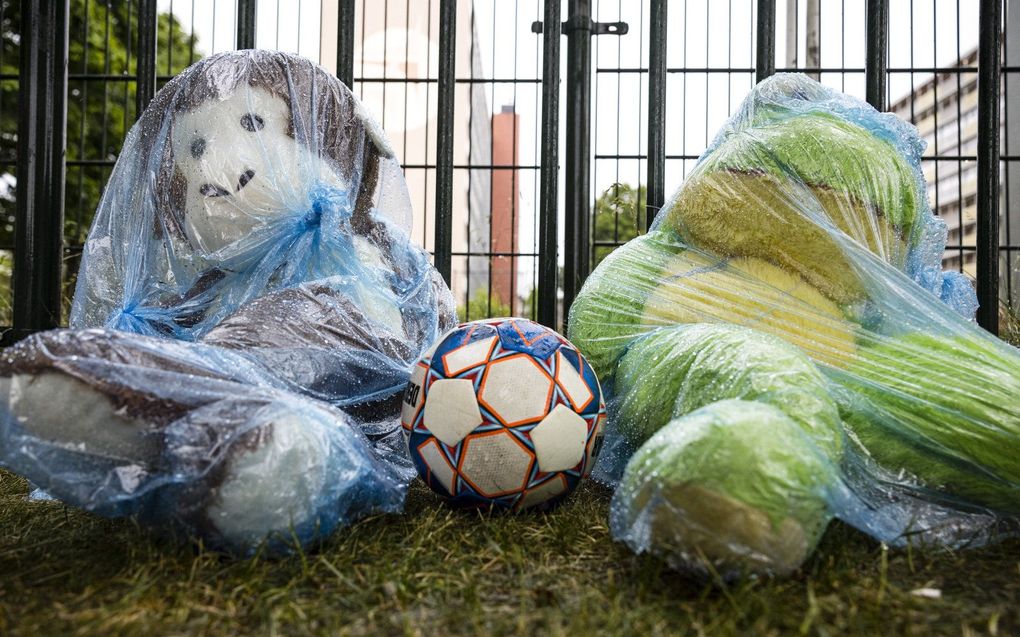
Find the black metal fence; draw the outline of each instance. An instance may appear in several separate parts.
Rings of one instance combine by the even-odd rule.
[[[334,70],[381,116],[405,167],[416,210],[417,235],[461,300],[464,319],[510,310],[557,326],[595,262],[643,229],[693,164],[715,130],[755,82],[777,71],[799,70],[931,128],[932,143],[924,159],[936,213],[952,220],[947,264],[973,272],[981,306],[979,323],[996,331],[1000,297],[1013,307],[1020,260],[1019,228],[1010,228],[1010,172],[1009,104],[1010,76],[1020,69],[1009,56],[1010,15],[1002,0],[981,0],[976,17],[971,4],[957,0],[787,0],[640,0],[306,0],[295,4],[274,0],[241,0],[207,3],[190,0],[0,0],[0,172],[0,310],[5,342],[61,323],[91,216],[127,130],[161,84],[201,56],[227,48],[284,48],[308,55],[304,24],[311,20],[317,30],[319,62]],[[296,8],[299,37],[281,39],[281,23]],[[955,45],[954,64],[942,64],[938,48]],[[971,40],[980,44],[974,56],[963,46]]]

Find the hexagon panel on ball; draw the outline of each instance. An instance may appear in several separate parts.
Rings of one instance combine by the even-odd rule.
[[[405,394],[401,420],[410,455],[424,483],[456,506],[497,507],[516,511],[548,508],[563,500],[589,475],[600,450],[606,408],[594,370],[572,344],[556,332],[527,319],[507,318],[465,322],[439,339],[414,368]]]

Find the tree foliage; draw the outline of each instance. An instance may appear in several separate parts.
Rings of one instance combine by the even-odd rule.
[[[84,241],[107,179],[135,117],[135,82],[138,30],[137,3],[118,0],[70,0],[68,65],[69,79],[67,101],[67,157],[64,236],[65,244],[71,249]],[[18,126],[19,82],[12,79],[0,82],[0,248],[13,248],[17,190],[16,173]],[[174,75],[202,56],[195,39],[173,15],[162,13],[157,18],[157,72],[161,75]],[[21,3],[15,0],[0,0],[0,70],[4,77],[16,77],[19,71]],[[0,324],[10,325],[10,253],[0,251]],[[78,259],[72,249],[66,262],[65,297],[71,297]]]
[[[616,183],[605,190],[596,201],[593,211],[594,266],[596,266],[618,246],[638,236],[641,227],[640,218],[645,214],[646,198],[646,187],[642,185],[636,188],[626,183]],[[600,243],[611,243],[615,245],[600,245]]]
[[[510,305],[503,302],[495,292],[489,293],[486,289],[479,288],[474,291],[467,304],[458,307],[458,316],[461,321],[477,320],[489,318],[510,316]]]

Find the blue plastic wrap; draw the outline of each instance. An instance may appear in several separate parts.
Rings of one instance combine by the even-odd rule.
[[[857,100],[837,94],[800,75],[780,75],[758,84],[659,214],[651,230],[608,255],[587,281],[571,309],[569,336],[602,378],[609,416],[603,452],[592,476],[619,487],[612,506],[613,534],[637,550],[657,552],[676,565],[702,573],[789,572],[810,554],[827,521],[835,516],[890,544],[975,545],[1016,532],[1020,513],[1020,353],[974,324],[975,295],[966,277],[940,271],[946,227],[932,216],[918,160],[924,145],[912,127]],[[748,459],[748,439],[760,455]],[[713,410],[723,401],[740,403]]]
[[[413,361],[456,320],[452,295],[422,250],[409,241],[411,207],[402,173],[382,132],[344,84],[308,60],[277,52],[241,51],[206,58],[167,83],[129,133],[105,191],[85,245],[68,329],[35,336],[6,352],[0,367],[0,464],[23,475],[61,500],[106,515],[132,514],[160,528],[181,528],[218,546],[247,553],[267,538],[307,543],[368,512],[399,509],[414,468],[400,451],[399,404]]]

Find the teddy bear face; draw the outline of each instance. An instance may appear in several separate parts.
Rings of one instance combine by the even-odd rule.
[[[308,186],[319,184],[342,189],[347,185],[326,161],[293,135],[292,112],[283,98],[261,87],[242,85],[227,95],[205,101],[193,109],[175,116],[171,138],[175,169],[187,184],[185,204],[184,230],[190,243],[200,252],[211,257],[283,216],[306,213]]]

